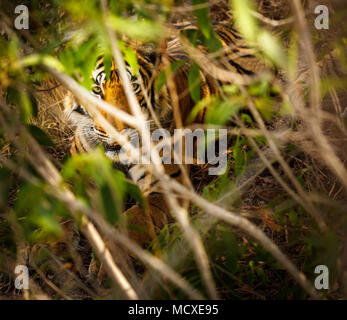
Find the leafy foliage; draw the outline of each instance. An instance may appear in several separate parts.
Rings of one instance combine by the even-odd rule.
[[[63,223],[71,219],[70,210],[52,190],[35,166],[44,167],[39,162],[29,161],[27,155],[30,150],[28,134],[49,154],[52,162],[60,170],[61,187],[68,188],[84,206],[105,218],[113,227],[121,229],[125,224],[124,211],[136,203],[146,210],[148,205],[138,186],[130,182],[123,173],[115,169],[101,147],[92,152],[73,156],[68,155],[68,133],[63,133],[60,141],[50,130],[50,126],[58,121],[55,113],[50,120],[38,125],[48,110],[57,107],[66,94],[57,95],[55,90],[47,90],[44,102],[38,95],[49,82],[48,67],[72,77],[89,91],[92,86],[91,73],[99,56],[103,56],[108,78],[110,74],[112,55],[106,29],[106,22],[117,33],[123,57],[131,67],[134,76],[139,73],[136,45],[159,47],[170,35],[170,23],[192,21],[197,28],[178,32],[196,48],[204,46],[206,55],[219,67],[221,42],[214,30],[213,12],[207,0],[192,0],[193,10],[175,10],[186,1],[132,0],[109,0],[110,20],[104,21],[99,0],[58,0],[47,3],[27,0],[19,2],[28,6],[30,13],[30,29],[26,31],[12,30],[0,33],[0,84],[1,106],[7,104],[9,108],[1,112],[0,133],[0,272],[4,272],[8,281],[21,244],[38,245],[47,249],[39,255],[37,267],[46,265],[49,261],[62,259],[58,274],[64,271],[74,272],[87,283],[84,269],[92,251],[81,235],[80,244],[85,249],[74,256],[74,268],[67,263],[66,254],[52,253],[46,243],[58,242],[66,236]],[[195,103],[186,122],[190,125],[198,114],[205,112],[205,125],[227,128],[236,132],[228,140],[228,168],[224,175],[215,178],[207,177],[205,167],[198,168],[192,179],[194,185],[204,198],[242,216],[246,211],[250,220],[256,224],[313,280],[313,268],[318,264],[326,264],[331,272],[333,282],[338,278],[338,261],[342,247],[335,224],[327,233],[320,231],[311,215],[289,195],[264,166],[259,172],[249,175],[259,163],[253,144],[265,150],[269,144],[248,106],[252,101],[270,132],[280,122],[294,115],[294,109],[281,84],[276,82],[273,75],[262,74],[248,85],[216,82],[219,93],[202,98],[202,67],[194,60],[189,67],[187,92]],[[303,289],[294,283],[279,263],[258,243],[235,228],[207,217],[202,209],[192,204],[189,209],[193,226],[200,234],[207,252],[215,281],[222,298],[239,299],[255,298],[302,299],[308,298]],[[228,26],[235,26],[259,58],[264,58],[272,69],[284,73],[288,79],[294,79],[298,70],[299,36],[295,31],[279,30],[288,36],[290,47],[287,51],[281,44],[282,39],[265,29],[251,12],[257,9],[251,0],[232,0],[225,7],[232,10],[233,19],[227,21]],[[196,289],[205,294],[205,289],[195,259],[178,225],[172,222],[158,232],[158,237],[145,248],[171,266]],[[320,187],[328,180],[330,190],[335,190],[335,184],[325,169],[316,169],[317,163],[292,144],[288,144],[279,150],[303,188],[310,192],[316,188],[326,196],[333,192]],[[155,271],[149,270],[139,261],[133,259],[137,275],[150,290],[154,298],[187,298],[181,290],[159,278]],[[187,62],[180,60],[168,64],[156,73],[156,94],[160,93],[167,81]],[[345,223],[340,202],[327,196],[325,211],[337,226]],[[333,90],[339,91],[345,88],[346,78],[324,77],[321,82],[324,97]],[[6,7],[0,4],[5,16],[13,18],[15,1]],[[292,184],[276,162],[274,168],[292,189]],[[341,54],[346,39],[333,43]],[[241,188],[249,179],[251,183],[247,193]],[[55,102],[49,105],[47,96],[54,96]],[[31,274],[39,275],[31,264]],[[83,293],[94,288],[88,284]],[[64,158],[57,155],[62,148]],[[312,177],[319,181],[313,186]]]

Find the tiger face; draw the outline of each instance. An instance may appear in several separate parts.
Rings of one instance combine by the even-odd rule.
[[[147,119],[151,120],[150,108],[154,111],[160,120],[170,117],[170,113],[171,109],[169,101],[167,101],[165,87],[158,96],[155,90],[155,84],[156,82],[155,75],[159,74],[161,69],[159,56],[155,51],[146,49],[146,50],[137,51],[137,58],[139,66],[138,73],[135,75],[130,65],[126,63],[126,72],[143,113]],[[127,113],[131,114],[130,107],[124,90],[122,81],[116,64],[112,61],[110,76],[106,78],[104,59],[100,58],[97,62],[96,66],[92,74],[93,83],[92,88],[92,94],[98,98],[102,99],[119,109]],[[93,129],[98,140],[102,140],[104,145],[109,146],[113,146],[116,142],[112,140],[102,126],[96,119],[93,125]],[[113,115],[98,107],[98,110],[105,119],[119,131],[127,129],[124,123]],[[72,122],[79,122],[74,120],[77,111],[79,117],[82,115],[89,114],[87,109],[81,106],[76,104],[71,113]]]
[[[170,98],[166,86],[163,86],[159,92],[156,91],[156,85],[157,77],[162,69],[161,57],[154,49],[142,48],[136,51],[139,69],[135,76],[130,65],[126,63],[126,72],[143,113],[148,120],[150,130],[157,128],[153,119],[153,111],[163,127],[167,128],[172,126],[172,110]],[[72,103],[73,107],[67,108],[68,116],[72,123],[76,124],[76,129],[75,142],[72,148],[72,153],[77,153],[91,150],[100,145],[104,146],[106,155],[114,162],[120,161],[118,155],[121,148],[117,142],[113,139],[96,119],[92,117],[88,109],[76,103]],[[93,84],[91,93],[98,98],[104,100],[112,105],[116,108],[125,112],[131,114],[130,108],[116,64],[112,61],[109,78],[107,77],[103,58],[99,58],[92,74]],[[115,128],[119,131],[128,136],[134,133],[123,122],[112,114],[98,107],[99,113]],[[182,78],[177,87],[177,92],[182,100],[183,104],[188,105],[190,101],[189,93],[181,94],[187,87],[187,75],[183,74],[184,68],[177,74]],[[176,51],[176,53],[169,55],[170,62],[177,60],[182,58],[182,52]],[[184,103],[183,99],[189,99]]]
[[[97,97],[104,100],[125,112],[131,114],[131,111],[129,105],[118,70],[114,62],[112,62],[110,73],[110,78],[106,79],[105,67],[103,64],[103,59],[100,59],[97,64],[95,69],[92,74],[94,83],[92,87],[92,94]],[[130,66],[126,64],[126,73],[133,87],[134,92],[137,97],[140,104],[144,112],[146,113],[146,109],[144,105],[144,100],[143,93],[140,87],[139,78],[133,74],[133,72]],[[100,114],[112,125],[118,130],[121,131],[126,128],[121,121],[104,110],[100,108],[99,109]],[[99,123],[95,122],[94,128],[97,134],[104,137],[108,135]]]

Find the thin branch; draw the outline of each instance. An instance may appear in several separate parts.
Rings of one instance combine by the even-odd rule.
[[[251,14],[258,19],[263,22],[269,25],[276,27],[287,25],[289,24],[293,24],[295,20],[293,17],[291,17],[284,19],[278,20],[274,20],[264,16],[258,12],[255,11],[251,11]]]
[[[234,83],[240,85],[247,85],[252,83],[256,81],[260,78],[258,75],[254,76],[241,75],[241,74],[222,68],[215,64],[213,60],[209,59],[207,56],[200,52],[200,50],[193,47],[185,37],[179,35],[182,46],[189,55],[199,66],[203,70],[214,79],[226,82]]]

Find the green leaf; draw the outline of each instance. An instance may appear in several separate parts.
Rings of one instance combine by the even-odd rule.
[[[64,65],[58,60],[52,56],[51,55],[41,54],[35,54],[24,57],[20,62],[21,67],[25,67],[32,66],[40,64],[42,64],[46,66],[57,70],[61,72],[65,71]]]
[[[190,69],[188,77],[188,84],[191,96],[193,100],[193,101],[198,102],[200,99],[201,93],[200,89],[201,79],[200,70],[199,66],[195,63],[193,63]]]
[[[96,37],[92,37],[78,47],[77,52],[78,56],[76,57],[80,62],[84,62],[91,57],[89,55],[95,53],[95,49],[97,46],[99,39]]]
[[[37,213],[31,217],[31,221],[41,228],[43,232],[49,235],[51,235],[58,236],[62,234],[62,228],[56,216],[46,208],[44,208],[40,206]]]
[[[229,249],[225,251],[226,261],[226,266],[229,271],[234,274],[239,270],[238,262],[240,255],[239,247],[236,240],[235,236],[232,232],[225,229],[221,232],[221,236],[223,240],[224,244],[224,248],[226,247]]]
[[[256,107],[260,112],[264,118],[268,121],[274,116],[275,108],[273,101],[267,97],[265,98],[257,98],[255,101],[255,105]]]
[[[163,87],[166,83],[166,72],[167,72],[166,70],[162,70],[159,75],[156,81],[156,91],[159,93]]]
[[[24,121],[22,122],[28,123],[33,114],[33,112],[30,98],[29,98],[28,94],[23,92],[23,93],[20,94],[21,110],[21,119]]]
[[[209,19],[208,14],[208,4],[206,0],[193,0],[192,2],[193,6],[200,6],[204,4],[206,5],[204,8],[194,9],[194,12],[197,18],[200,29],[205,37],[205,38],[209,39],[211,34],[211,28]]]
[[[129,47],[127,47],[123,49],[123,52],[125,56],[125,60],[129,63],[130,67],[131,67],[133,76],[136,76],[138,72],[139,68],[139,67],[135,50]]]
[[[255,42],[258,34],[258,27],[257,22],[255,18],[250,12],[255,9],[253,3],[249,0],[230,0],[233,14],[235,18],[238,29],[245,39],[251,42]]]
[[[253,120],[251,116],[245,113],[241,113],[241,119],[243,123],[248,124],[253,124]]]
[[[112,55],[110,54],[104,54],[104,58],[103,63],[105,67],[106,79],[110,79],[111,70],[112,64]]]
[[[219,100],[217,97],[213,96],[207,96],[201,100],[194,106],[189,115],[187,119],[187,124],[189,124],[193,122],[201,111],[205,108],[207,108],[212,105],[213,105],[219,101]]]
[[[196,48],[198,44],[198,37],[201,31],[192,29],[188,29],[186,30],[182,30],[181,33],[188,38],[191,43],[192,43]]]
[[[228,85],[224,85],[222,86],[222,90],[226,93],[232,95],[237,95],[235,94],[239,93],[239,89],[237,85],[235,84],[232,84]]]
[[[231,117],[237,114],[240,109],[242,105],[238,103],[231,100],[227,100],[221,102],[216,105],[212,105],[209,109],[208,107],[205,120],[206,123],[211,124],[222,125],[226,124]]]
[[[146,209],[147,205],[147,203],[141,192],[141,191],[137,185],[129,181],[125,180],[126,188],[128,194],[138,202],[141,207],[141,208]]]
[[[99,212],[104,214],[107,219],[113,224],[119,220],[123,211],[123,200],[126,193],[129,193],[137,198],[142,205],[138,189],[129,187],[125,180],[125,175],[121,172],[114,169],[110,160],[105,156],[103,148],[98,148],[93,151],[88,153],[80,154],[74,156],[69,159],[64,166],[62,172],[63,177],[71,184],[72,184],[77,195],[83,198],[90,206],[95,207]],[[98,196],[91,196],[87,189],[91,182],[96,189],[93,194]]]
[[[54,145],[54,143],[53,142],[43,130],[36,126],[31,124],[30,124],[26,126],[28,127],[27,128],[30,133],[37,141],[40,145],[53,147]]]
[[[6,102],[9,104],[15,105],[19,104],[20,100],[20,95],[19,90],[13,87],[9,87],[7,90],[6,95]]]
[[[30,118],[34,115],[35,117],[37,114],[37,109],[38,109],[36,100],[32,94],[25,91],[21,92],[17,88],[13,87],[9,87],[7,90],[6,95],[6,102],[9,104],[19,107],[20,114],[21,120],[26,123],[29,122]]]
[[[242,145],[247,143],[245,138],[241,138],[238,136],[235,144],[232,149],[233,153],[233,157],[235,162],[234,167],[235,175],[237,176],[243,172],[247,163],[247,154],[242,149]]]
[[[161,71],[156,81],[156,91],[159,92],[166,83],[167,76],[174,74],[178,69],[186,63],[186,62],[182,60],[178,60],[173,62],[168,67]]]
[[[118,31],[130,37],[131,38],[146,41],[157,41],[163,37],[165,33],[163,28],[160,24],[147,20],[143,20],[135,21],[121,17],[113,15],[111,15],[109,19],[110,24],[114,30]]]
[[[121,213],[119,204],[118,206],[117,204],[117,200],[115,195],[116,195],[115,191],[110,188],[110,185],[106,184],[104,184],[100,189],[100,193],[103,205],[105,215],[106,215],[108,221],[114,224],[118,221]]]
[[[197,17],[199,27],[204,37],[204,43],[211,52],[214,52],[222,48],[222,45],[216,35],[211,25],[209,17],[209,10],[208,1],[204,0],[193,0],[192,3],[195,7],[199,7],[194,9],[195,16]],[[203,7],[200,6],[204,4],[207,6]]]
[[[37,117],[38,111],[38,105],[36,99],[33,95],[34,94],[28,93],[31,105],[32,111],[32,115],[35,117]]]
[[[289,213],[288,218],[289,216],[289,220],[293,226],[295,226],[298,220],[298,216],[296,212],[293,210],[292,209]]]
[[[286,56],[281,46],[276,38],[268,32],[267,31],[263,31],[258,35],[257,40],[259,47],[266,56],[272,62],[276,65],[281,67],[286,69],[287,65]]]
[[[259,83],[254,84],[250,86],[248,90],[249,94],[253,95],[254,96],[264,96],[269,94],[270,85],[269,82],[263,80]]]
[[[7,206],[8,205],[8,201],[10,184],[11,173],[7,168],[3,167],[4,168],[0,168],[0,208],[3,208]]]
[[[263,268],[261,266],[257,266],[255,269],[256,272],[259,277],[263,283],[267,283],[267,277],[265,273]]]

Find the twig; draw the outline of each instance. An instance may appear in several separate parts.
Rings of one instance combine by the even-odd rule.
[[[251,11],[251,14],[258,19],[263,22],[267,24],[272,26],[277,27],[285,25],[291,24],[296,20],[292,17],[286,18],[287,19],[278,20],[274,20],[264,16],[258,12],[254,11]]]
[[[247,85],[258,80],[260,76],[252,76],[242,75],[238,73],[229,70],[225,70],[225,68],[218,67],[212,60],[207,57],[197,49],[192,46],[186,38],[180,35],[180,40],[183,47],[189,55],[200,67],[203,70],[208,74],[214,79],[226,82],[234,83],[240,85]]]

